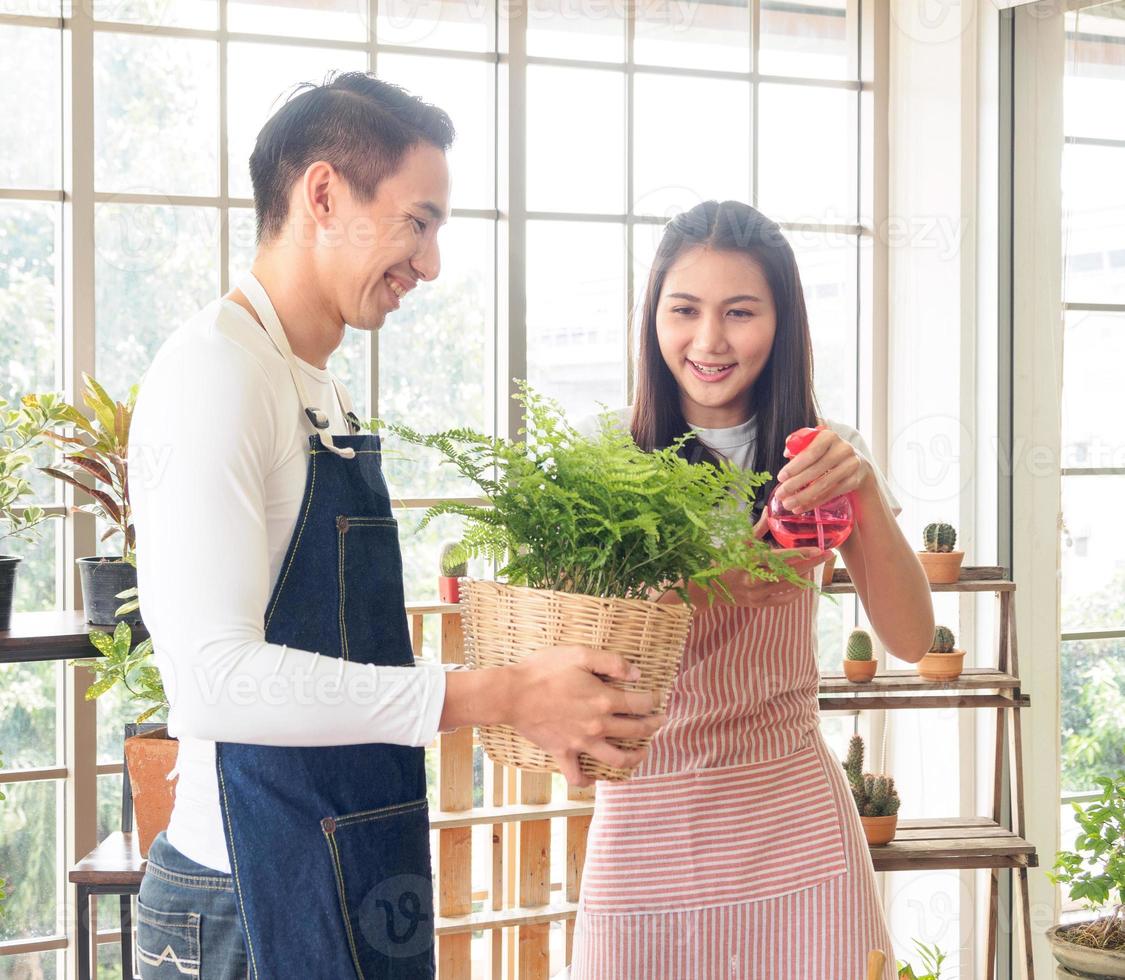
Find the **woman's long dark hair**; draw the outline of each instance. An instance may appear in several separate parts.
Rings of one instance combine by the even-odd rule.
[[[662,355],[657,338],[656,312],[668,270],[687,249],[700,246],[718,251],[739,252],[754,260],[764,273],[773,298],[777,321],[771,353],[752,389],[750,409],[757,422],[753,469],[775,475],[784,463],[785,436],[799,428],[817,424],[818,411],[812,385],[813,367],[811,339],[803,292],[794,253],[777,224],[752,207],[736,201],[706,201],[673,218],[666,227],[655,256],[643,300],[635,398],[631,423],[632,436],[640,449],[651,450],[666,447],[690,429],[682,410],[679,388]],[[684,446],[684,455],[693,462],[717,462],[713,454],[694,438]],[[772,480],[758,492],[755,516],[777,481]]]

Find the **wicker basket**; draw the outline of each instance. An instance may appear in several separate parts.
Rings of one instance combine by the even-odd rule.
[[[461,601],[467,661],[474,668],[504,666],[521,662],[537,649],[558,644],[580,644],[621,655],[640,669],[642,676],[636,683],[610,682],[620,690],[653,692],[662,711],[682,658],[692,616],[690,606],[631,599],[611,599],[511,586],[486,580],[462,580]],[[550,755],[507,726],[481,726],[480,742],[493,762],[536,771],[560,771]],[[580,760],[582,772],[595,779],[624,780],[631,772],[611,767],[583,754]],[[611,739],[612,743],[629,751],[647,745],[648,739]]]

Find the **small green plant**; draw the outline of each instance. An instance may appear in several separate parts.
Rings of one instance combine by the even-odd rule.
[[[126,691],[129,700],[139,703],[141,711],[136,720],[139,724],[166,707],[168,703],[159,672],[151,660],[153,649],[151,637],[133,645],[131,627],[125,623],[119,623],[112,634],[95,630],[89,632],[90,643],[101,653],[101,657],[73,661],[74,665],[88,667],[95,675],[95,682],[86,690],[86,700],[93,700],[103,695],[120,683]]]
[[[7,401],[0,399],[0,540],[10,537],[30,542],[39,525],[54,515],[45,514],[41,507],[21,504],[24,499],[32,495],[33,489],[23,474],[32,461],[31,453],[41,443],[46,432],[64,420],[66,405],[56,394],[24,395],[18,408],[10,406]]]
[[[846,649],[846,659],[850,661],[870,661],[873,655],[872,638],[866,630],[860,629],[854,629],[849,636]]]
[[[953,552],[957,537],[956,530],[952,525],[945,523],[930,523],[923,529],[924,549],[929,552]]]
[[[469,522],[463,540],[450,552],[451,563],[481,556],[502,563],[499,574],[511,584],[603,597],[648,598],[655,590],[673,589],[687,602],[689,582],[700,586],[711,599],[732,597],[721,575],[737,569],[765,582],[784,579],[806,587],[812,584],[795,573],[783,555],[751,534],[749,519],[756,491],[770,475],[744,471],[723,460],[718,466],[689,464],[677,451],[691,436],[687,433],[666,449],[649,452],[637,448],[630,434],[603,417],[596,435],[583,436],[566,422],[558,405],[519,382],[525,422],[519,441],[490,437],[468,429],[454,429],[426,436],[402,424],[368,423],[371,429],[384,427],[408,444],[432,448],[482,491],[487,507],[448,501],[429,508],[418,530],[442,514],[458,514]]]
[[[1070,899],[1081,902],[1093,913],[1112,905],[1112,912],[1089,922],[1065,929],[1065,938],[1080,945],[1113,950],[1125,949],[1125,769],[1111,777],[1098,777],[1095,781],[1102,789],[1101,796],[1085,805],[1073,803],[1075,818],[1081,829],[1075,840],[1074,851],[1058,851],[1053,870],[1047,874],[1054,883],[1068,885]]]
[[[865,748],[861,735],[854,735],[850,741],[847,758],[843,765],[848,778],[852,794],[860,816],[869,817],[891,816],[897,813],[901,802],[895,788],[893,778],[886,775],[876,775],[863,772]]]
[[[455,560],[458,542],[446,542],[442,548],[439,561],[441,576],[459,578],[467,575],[467,560]]]
[[[66,404],[63,421],[74,428],[72,436],[56,430],[45,433],[65,449],[62,463],[56,467],[42,467],[44,472],[79,489],[94,499],[92,504],[75,506],[74,510],[93,514],[109,525],[101,540],[122,535],[122,557],[127,560],[135,548],[135,535],[132,520],[127,477],[128,437],[138,386],[131,387],[125,402],[117,402],[90,376],[84,374],[84,402],[93,414],[92,421],[75,406]],[[82,472],[93,477],[96,485],[88,486],[78,478]]]
[[[952,630],[947,627],[939,625],[935,628],[934,638],[929,652],[938,653],[951,653],[955,648],[955,636]]]
[[[898,974],[899,980],[941,980],[941,967],[947,957],[936,944],[932,947],[914,939],[914,945],[921,960],[921,968],[925,973],[917,973],[909,963],[898,961]]]

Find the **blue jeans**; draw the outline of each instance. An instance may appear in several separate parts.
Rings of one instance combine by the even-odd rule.
[[[249,974],[242,928],[237,909],[232,877],[195,863],[173,848],[161,832],[150,847],[146,871],[139,891],[136,930],[137,962],[142,980],[195,977],[199,980],[246,980]]]

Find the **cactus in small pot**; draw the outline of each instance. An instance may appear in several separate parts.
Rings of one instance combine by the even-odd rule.
[[[880,845],[888,843],[893,839],[897,825],[897,816],[901,803],[892,777],[888,775],[867,773],[863,771],[865,749],[862,737],[856,734],[850,741],[847,759],[843,764],[854,800],[869,844]]]
[[[930,649],[917,664],[917,673],[927,680],[942,681],[953,680],[962,673],[965,651],[957,649],[954,632],[946,626],[938,625],[935,630],[933,641]]]
[[[958,581],[964,552],[956,550],[957,533],[953,525],[941,522],[934,522],[926,525],[923,531],[923,550],[917,554],[929,581],[933,584],[950,584]]]
[[[460,542],[448,541],[442,547],[439,560],[439,597],[442,602],[455,603],[460,602],[460,594],[458,580],[467,574],[467,562],[464,557]]]
[[[849,681],[860,683],[870,681],[877,671],[877,663],[873,658],[873,649],[872,638],[866,630],[860,629],[854,629],[848,638],[843,666],[845,675]]]

